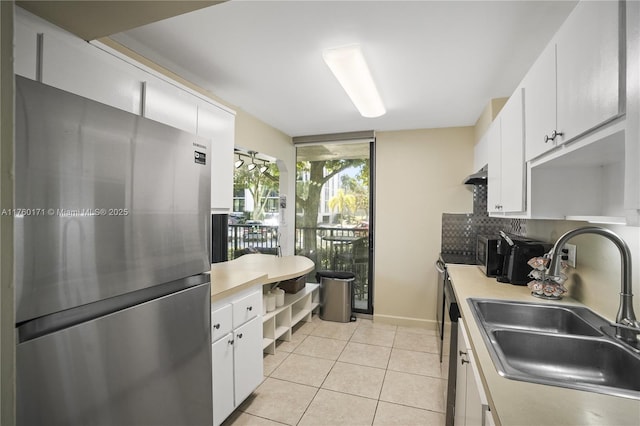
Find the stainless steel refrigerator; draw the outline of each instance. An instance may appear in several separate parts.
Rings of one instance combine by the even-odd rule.
[[[209,253],[210,249],[210,142],[171,127],[20,77],[16,77],[15,207],[15,258],[17,357],[17,418],[19,425],[210,425],[212,421],[210,315]]]

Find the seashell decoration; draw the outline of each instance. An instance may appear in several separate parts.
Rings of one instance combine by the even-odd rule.
[[[546,255],[542,257],[534,257],[527,262],[533,269],[528,276],[533,279],[527,284],[533,296],[546,299],[552,299],[559,300],[567,291],[563,284],[568,278],[564,272],[568,266],[565,261],[561,263],[562,271],[559,275],[555,276],[546,274],[546,268],[550,260]]]

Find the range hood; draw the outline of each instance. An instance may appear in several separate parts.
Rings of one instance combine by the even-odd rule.
[[[488,173],[487,171],[488,167],[486,166],[479,171],[466,177],[463,181],[463,184],[476,185],[487,185],[487,177]]]

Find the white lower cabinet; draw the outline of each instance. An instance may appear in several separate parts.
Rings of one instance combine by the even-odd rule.
[[[259,385],[263,379],[262,339],[261,294],[261,286],[252,289],[214,303],[211,316],[212,338],[213,425],[220,425]]]
[[[495,424],[481,380],[467,333],[462,320],[458,321],[458,346],[456,391],[454,425],[457,426],[466,426],[491,425]]]
[[[258,386],[261,382],[263,378],[262,334],[262,322],[260,317],[255,318],[236,330],[234,334],[234,370],[235,374],[234,387],[236,406],[249,396]]]
[[[234,396],[234,350],[233,333],[229,333],[214,343],[213,342],[212,349],[213,381],[213,413],[214,425],[219,425],[227,417],[231,414],[235,407]]]

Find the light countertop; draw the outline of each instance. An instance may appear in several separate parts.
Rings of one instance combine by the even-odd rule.
[[[581,304],[567,297],[559,301],[548,301],[533,297],[527,287],[500,283],[493,278],[486,277],[478,267],[473,265],[454,265],[447,265],[463,320],[468,332],[477,362],[480,375],[485,388],[491,409],[497,422],[503,425],[600,425],[640,425],[640,401],[631,399],[553,386],[530,383],[508,379],[498,375],[467,300],[469,298],[484,298],[555,304]]]
[[[268,284],[295,278],[305,274],[313,270],[315,265],[311,260],[303,256],[286,256],[280,257],[264,254],[248,254],[230,261],[213,264],[211,268],[211,301],[214,302],[257,284]]]

